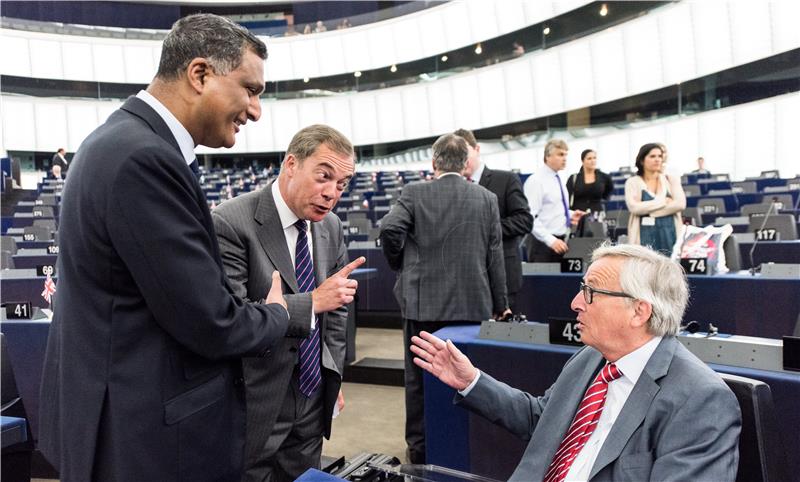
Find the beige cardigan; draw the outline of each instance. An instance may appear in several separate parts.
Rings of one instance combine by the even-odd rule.
[[[640,244],[640,220],[642,216],[649,215],[653,217],[673,216],[677,235],[680,239],[683,225],[681,212],[686,206],[686,197],[678,177],[661,174],[659,181],[659,190],[652,201],[641,201],[641,192],[647,188],[643,178],[637,175],[628,178],[625,184],[625,201],[630,214],[628,225],[628,243],[635,244]],[[667,193],[671,194],[673,201],[667,206]]]

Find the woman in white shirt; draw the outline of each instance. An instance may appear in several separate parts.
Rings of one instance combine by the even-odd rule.
[[[628,179],[625,184],[625,197],[630,216],[628,226],[629,243],[645,245],[666,255],[670,255],[682,226],[681,212],[686,206],[685,196],[680,185],[674,186],[674,181],[661,172],[663,157],[663,151],[659,144],[651,143],[641,147],[636,159],[637,174]]]

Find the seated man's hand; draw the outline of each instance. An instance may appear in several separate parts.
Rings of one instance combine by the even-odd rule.
[[[567,252],[568,251],[568,247],[566,242],[560,239],[556,239],[555,241],[550,247],[553,251],[559,254],[563,254]]]
[[[466,389],[477,375],[477,370],[466,356],[449,340],[445,342],[432,334],[422,330],[418,336],[412,336],[411,350],[416,356],[413,361],[417,365],[431,373],[444,383],[458,391]]]
[[[312,299],[315,313],[318,314],[334,310],[352,302],[356,293],[358,284],[357,280],[348,279],[349,275],[366,261],[366,257],[360,257],[348,264],[335,274],[328,278],[312,292]]]
[[[266,304],[275,303],[279,304],[285,308],[288,312],[287,304],[283,296],[282,289],[281,279],[279,271],[275,270],[272,274],[272,279],[270,289],[267,294],[265,302]]]

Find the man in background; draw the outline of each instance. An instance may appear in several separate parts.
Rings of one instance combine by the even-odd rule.
[[[51,166],[52,172],[54,177],[58,179],[64,179],[67,173],[69,161],[65,158],[65,149],[60,147],[53,156],[51,160]]]
[[[530,204],[530,210],[533,217],[532,242],[529,251],[529,262],[559,262],[568,249],[567,242],[571,226],[576,223],[585,213],[579,210],[569,211],[567,196],[564,183],[559,174],[566,166],[568,147],[565,141],[558,139],[551,139],[546,145],[544,151],[544,166],[527,179],[524,186],[524,192]]]
[[[83,142],[73,161],[61,201],[58,302],[49,334],[42,379],[39,448],[60,473],[60,481],[173,481],[196,480],[239,481],[244,445],[244,395],[240,357],[265,356],[284,335],[304,337],[310,332],[310,319],[295,321],[287,333],[289,318],[278,282],[248,303],[236,296],[226,279],[206,198],[192,170],[195,146],[232,147],[241,125],[261,117],[259,94],[264,90],[265,45],[247,30],[220,16],[201,14],[179,19],[164,40],[158,72],[147,89],[130,98]]]
[[[401,309],[406,346],[405,371],[407,457],[411,463],[425,464],[424,396],[421,369],[414,364],[408,351],[412,337],[421,331],[434,331],[451,324],[474,323],[509,313],[506,295],[501,226],[496,195],[462,178],[468,154],[467,141],[454,134],[448,134],[439,138],[433,145],[434,180],[414,183],[405,186],[397,202],[382,220],[380,235],[383,251],[391,268],[400,272],[394,291]]]
[[[522,279],[521,260],[519,254],[519,247],[524,235],[530,232],[533,226],[533,218],[530,213],[530,207],[522,189],[522,185],[517,175],[511,172],[491,169],[484,165],[480,157],[480,146],[472,132],[465,129],[457,129],[454,134],[464,139],[467,143],[469,152],[464,175],[467,179],[484,187],[496,195],[497,199],[502,230],[504,261],[508,302],[511,311],[516,311],[516,296],[522,286]]]
[[[243,359],[247,401],[247,424],[244,481],[293,481],[309,468],[319,468],[323,436],[330,438],[334,404],[343,409],[344,399],[340,392],[345,356],[347,307],[356,293],[357,281],[347,279],[348,274],[366,260],[362,257],[348,265],[341,220],[332,212],[354,173],[354,151],[350,141],[333,128],[323,125],[313,125],[300,130],[290,142],[278,179],[261,190],[242,195],[221,204],[212,213],[225,269],[236,294],[242,298],[255,299],[272,287],[271,271],[279,270],[292,323],[311,321],[314,328],[307,339],[284,338],[267,357]]]
[[[510,481],[617,480],[673,480],[734,481],[736,477],[741,416],[738,400],[717,374],[684,347],[676,338],[688,298],[688,284],[682,267],[650,249],[635,244],[598,247],[571,306],[577,313],[581,338],[586,346],[569,359],[555,383],[540,397],[513,388],[476,369],[451,341],[444,341],[426,332],[413,339],[415,363],[458,391],[454,402],[500,425],[529,443]]]

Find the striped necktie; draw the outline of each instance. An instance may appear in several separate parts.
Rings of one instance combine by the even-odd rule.
[[[606,364],[588,388],[580,404],[571,424],[557,450],[544,478],[544,482],[559,482],[564,480],[574,460],[592,434],[596,427],[603,409],[608,389],[608,383],[619,378],[623,375],[615,364]]]
[[[300,344],[299,362],[300,366],[299,387],[300,392],[309,398],[321,384],[320,347],[319,319],[318,318],[315,328]],[[298,230],[295,259],[295,272],[300,294],[312,291],[316,285],[312,259],[309,250],[307,236],[307,222],[301,218],[294,225]]]

